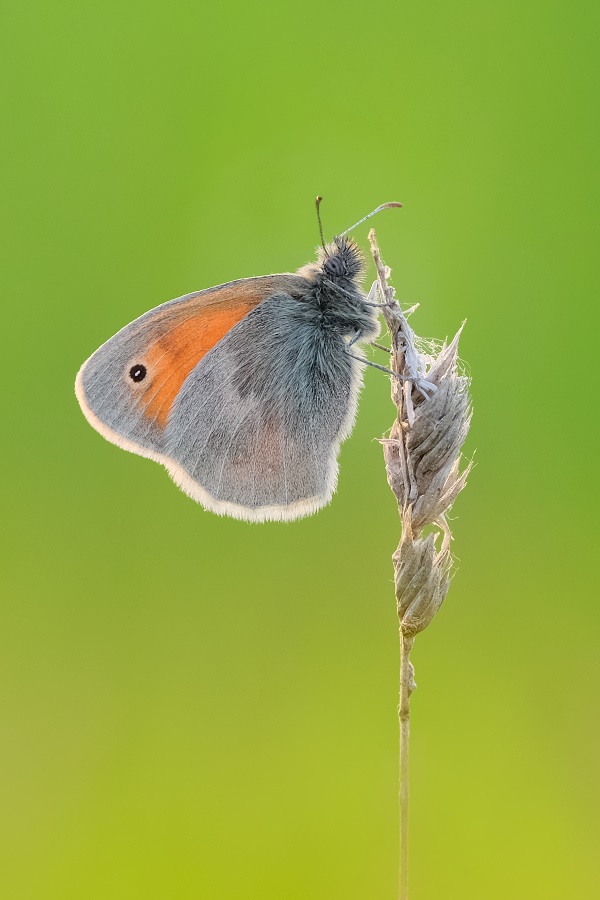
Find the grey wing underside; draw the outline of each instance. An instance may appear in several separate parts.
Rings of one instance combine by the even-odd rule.
[[[160,458],[177,484],[194,499],[216,513],[254,521],[295,519],[312,513],[330,501],[337,481],[337,457],[340,443],[352,429],[360,380],[359,365],[346,354],[341,337],[323,335],[306,319],[298,301],[285,294],[270,297],[238,323],[192,370],[173,405],[166,430],[164,450]]]

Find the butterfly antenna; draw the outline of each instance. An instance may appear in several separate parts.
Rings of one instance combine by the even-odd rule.
[[[316,196],[316,209],[318,221],[321,240],[322,247],[326,252],[326,248],[325,244],[322,224],[320,212],[320,204],[323,198],[320,196]]]
[[[339,237],[344,236],[356,228],[356,227],[382,210],[388,208],[397,207],[401,207],[404,205],[399,202],[388,202],[379,206],[352,226],[345,231],[338,235]]]

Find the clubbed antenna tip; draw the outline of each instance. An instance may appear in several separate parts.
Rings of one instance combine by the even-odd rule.
[[[385,209],[390,208],[400,208],[404,205],[399,202],[392,201],[382,204],[361,219],[345,231],[340,234],[339,237],[344,236],[368,219]]]

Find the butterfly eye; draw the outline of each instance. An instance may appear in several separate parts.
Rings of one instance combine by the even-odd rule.
[[[141,364],[134,364],[129,371],[129,375],[134,382],[140,382],[145,378],[147,371],[145,366]]]
[[[339,277],[348,274],[345,262],[340,255],[334,255],[326,258],[323,264],[323,270],[331,277]]]

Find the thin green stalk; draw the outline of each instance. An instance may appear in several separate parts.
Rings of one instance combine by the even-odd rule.
[[[413,670],[410,661],[410,652],[415,638],[405,636],[400,629],[400,690],[399,713],[400,743],[400,782],[399,793],[400,815],[400,875],[399,900],[408,900],[408,820],[409,798],[409,752],[410,718],[409,705],[410,695],[414,689]]]

